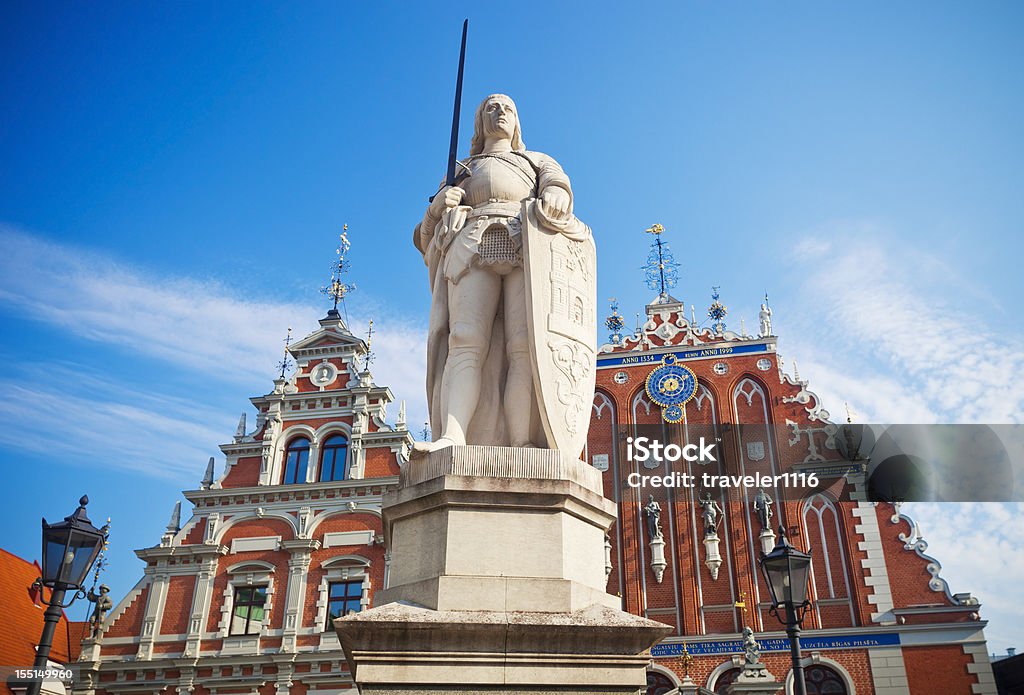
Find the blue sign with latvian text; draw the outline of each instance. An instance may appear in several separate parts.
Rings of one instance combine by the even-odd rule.
[[[800,646],[802,651],[817,650],[883,647],[900,645],[900,637],[898,633],[873,634],[825,637],[801,637]],[[740,654],[744,652],[742,640],[732,640],[687,642],[686,647],[687,652],[692,655]],[[676,657],[683,654],[683,642],[656,645],[651,650],[652,656],[656,658]],[[758,639],[762,652],[784,652],[790,649],[789,640],[785,638]]]

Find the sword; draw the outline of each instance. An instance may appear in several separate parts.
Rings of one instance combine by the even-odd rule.
[[[447,173],[446,174],[445,187],[454,185],[456,176],[457,154],[460,114],[464,67],[466,43],[468,27],[468,17],[463,26],[455,95]],[[438,193],[436,193],[430,197],[428,202],[432,202]]]

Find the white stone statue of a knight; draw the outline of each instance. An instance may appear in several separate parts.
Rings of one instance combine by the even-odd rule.
[[[497,93],[486,98],[477,109],[469,157],[459,162],[455,184],[439,190],[414,233],[414,242],[428,265],[432,299],[427,352],[427,392],[433,441],[420,447],[431,449],[464,444],[556,448],[577,456],[585,442],[594,387],[596,344],[596,254],[590,229],[573,215],[573,194],[568,177],[553,158],[524,148],[517,109],[511,98]]]

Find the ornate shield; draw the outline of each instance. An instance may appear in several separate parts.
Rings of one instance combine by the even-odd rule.
[[[594,393],[596,370],[596,251],[590,232],[579,222],[578,227],[585,232],[578,241],[563,233],[551,231],[538,224],[535,208],[538,202],[532,200],[524,202],[522,213],[523,262],[525,271],[527,316],[535,390],[537,394],[540,417],[549,445],[577,457],[585,446]]]

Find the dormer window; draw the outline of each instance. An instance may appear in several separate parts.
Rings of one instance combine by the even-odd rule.
[[[302,436],[291,441],[286,448],[285,457],[285,469],[282,484],[306,483],[307,479],[307,473],[310,449],[310,441]]]
[[[347,438],[343,435],[336,435],[326,439],[322,451],[319,481],[340,481],[346,478],[347,455],[348,445]]]

